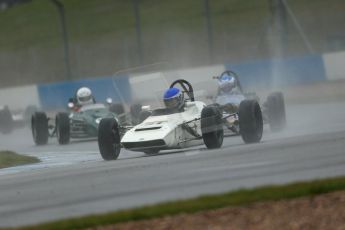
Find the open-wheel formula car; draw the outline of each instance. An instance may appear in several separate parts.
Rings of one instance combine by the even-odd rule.
[[[231,76],[235,79],[234,81],[235,85],[233,91],[228,93],[222,93],[218,92],[217,96],[213,98],[214,105],[218,107],[221,111],[223,115],[223,122],[226,127],[236,135],[241,134],[241,125],[239,121],[242,112],[241,110],[241,106],[237,106],[248,99],[257,100],[259,103],[260,99],[255,93],[245,93],[242,88],[239,77],[235,72],[228,70],[219,75],[221,76],[212,77],[220,81],[225,77],[223,76]],[[269,94],[266,101],[261,105],[262,109],[262,116],[264,124],[269,124],[271,131],[279,131],[285,128],[286,124],[286,117],[284,97],[282,92],[274,92]]]
[[[71,138],[77,139],[90,138],[96,138],[98,134],[98,126],[102,118],[108,118],[117,119],[116,114],[112,112],[103,104],[90,104],[82,107],[77,111],[64,112],[60,112],[56,114],[55,118],[49,118],[45,112],[35,112],[31,120],[31,124],[33,139],[36,145],[44,145],[48,143],[48,138],[56,136],[59,144],[68,144]]]
[[[193,146],[205,144],[208,149],[221,148],[224,136],[222,114],[218,107],[213,105],[208,106],[203,102],[195,100],[193,89],[190,83],[185,80],[181,79],[172,83],[170,88],[176,87],[180,87],[185,96],[185,101],[183,109],[177,110],[172,110],[168,108],[157,109],[150,111],[147,118],[139,124],[133,127],[123,127],[113,118],[106,118],[102,119],[99,126],[98,143],[101,155],[106,160],[114,160],[118,158],[121,148],[130,150],[143,152],[147,154],[154,154],[162,150],[187,148]],[[243,128],[242,136],[244,140],[255,141],[260,141],[262,133],[262,119],[260,106],[255,100],[245,100],[241,105],[240,123]]]

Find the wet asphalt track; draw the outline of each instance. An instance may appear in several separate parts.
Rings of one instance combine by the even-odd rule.
[[[58,146],[53,139],[49,145],[41,147],[33,146],[29,130],[18,130],[10,136],[0,136],[0,149],[9,149],[39,157],[43,163],[0,170],[0,227],[30,224],[63,218],[103,212],[169,200],[191,197],[203,194],[217,193],[240,188],[260,185],[281,183],[340,175],[345,175],[345,103],[332,103],[330,104],[296,105],[287,107],[288,117],[288,128],[279,134],[265,130],[263,141],[257,144],[244,145],[240,137],[227,138],[222,149],[210,151],[202,146],[182,151],[172,151],[153,156],[147,156],[143,154],[123,151],[118,161],[104,162],[99,155],[96,142],[75,142],[67,146]]]

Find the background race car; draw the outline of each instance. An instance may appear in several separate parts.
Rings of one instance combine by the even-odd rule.
[[[35,112],[31,120],[32,133],[34,141],[36,145],[42,145],[47,144],[49,136],[50,137],[56,136],[59,144],[68,144],[71,138],[88,138],[97,137],[98,130],[98,126],[102,118],[112,118],[117,120],[117,114],[112,112],[103,104],[92,104],[83,106],[79,111],[63,112],[58,112],[54,119],[48,117],[45,112]]]
[[[248,93],[244,91],[241,85],[239,77],[235,72],[228,70],[219,75],[212,78],[219,80],[220,81],[226,76],[230,76],[234,78],[234,82],[235,84],[233,92],[222,93],[218,92],[216,96],[212,98],[214,105],[218,107],[222,111],[223,117],[223,123],[230,131],[236,135],[239,135],[241,130],[240,123],[240,117],[241,110],[239,105],[247,99],[256,100],[259,104],[260,99],[255,92]],[[262,112],[262,116],[264,124],[269,124],[271,131],[280,131],[284,129],[286,125],[286,115],[284,97],[282,92],[274,92],[269,94],[265,102],[261,104]]]

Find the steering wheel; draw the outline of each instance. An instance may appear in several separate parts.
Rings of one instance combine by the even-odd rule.
[[[188,96],[190,100],[191,101],[195,101],[193,88],[191,84],[187,81],[183,79],[179,79],[175,81],[170,85],[170,88],[172,88],[176,86],[177,85],[178,85],[183,89],[183,93],[186,93]]]
[[[226,74],[230,76],[234,76],[234,77],[236,81],[236,83],[241,93],[242,92],[243,94],[243,90],[241,85],[239,79],[238,75],[234,72],[230,70],[227,70],[223,72],[218,78],[219,79],[223,78],[221,77]]]

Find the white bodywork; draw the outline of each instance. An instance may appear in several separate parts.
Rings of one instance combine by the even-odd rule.
[[[125,134],[122,138],[121,143],[126,148],[135,151],[144,151],[150,149],[175,149],[188,147],[203,144],[201,132],[200,121],[202,109],[207,105],[202,102],[195,101],[193,102],[186,102],[186,104],[183,112],[157,116],[153,115],[149,117],[140,124],[134,127],[127,132]]]

